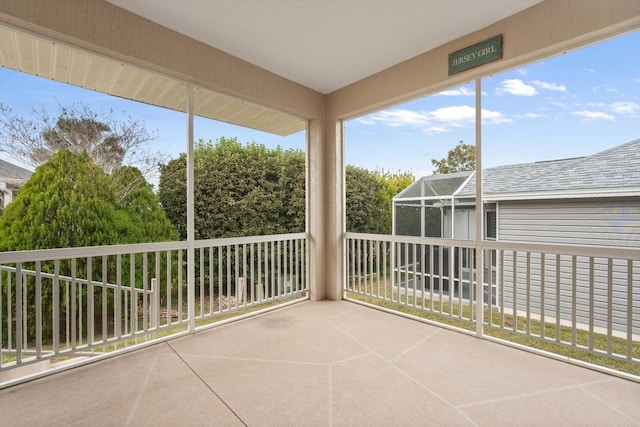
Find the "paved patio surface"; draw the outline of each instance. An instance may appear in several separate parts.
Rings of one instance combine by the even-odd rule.
[[[350,303],[322,301],[302,303],[256,317],[167,342],[0,391],[0,426],[11,426],[411,426],[640,426],[640,384]]]

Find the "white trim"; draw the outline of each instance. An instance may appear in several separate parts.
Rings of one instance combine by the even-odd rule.
[[[186,237],[188,246],[187,255],[187,304],[189,324],[189,331],[195,330],[195,210],[194,206],[195,190],[195,181],[194,136],[194,90],[193,85],[187,85],[186,89],[187,93],[187,101],[186,105],[187,115],[187,173],[187,208],[187,235]]]
[[[484,219],[483,180],[482,157],[482,91],[481,78],[476,78],[475,83],[475,160],[475,196],[476,200],[475,217],[475,236],[476,258],[475,263],[476,285],[475,289],[476,301],[476,335],[483,338],[484,332],[484,282],[483,278],[484,270],[484,253],[483,249]],[[474,301],[470,291],[470,302]]]
[[[458,189],[450,196],[455,197],[459,196],[459,194],[466,186],[473,176],[474,177],[476,174],[476,170],[474,170],[467,178],[458,188]],[[461,197],[464,198],[466,197]]]
[[[492,249],[510,251],[532,252],[552,254],[563,254],[590,257],[603,258],[609,257],[613,258],[637,260],[640,259],[640,249],[606,246],[570,245],[547,243],[540,243],[516,241],[483,241],[483,247],[487,249]]]
[[[575,189],[525,192],[501,193],[485,193],[484,198],[485,202],[492,202],[514,200],[538,200],[561,199],[592,198],[629,197],[636,197],[640,196],[640,187],[613,187],[611,188],[585,189]]]
[[[436,199],[440,199],[454,196],[457,192],[461,190],[475,172],[464,171],[462,172],[456,172],[448,174],[436,175],[426,175],[419,178],[412,183],[391,199],[394,200],[411,200],[416,198],[412,197],[403,197],[403,193],[404,194],[416,184],[420,182],[421,186],[428,178],[429,181],[455,178],[467,176],[464,182],[459,186],[455,192],[450,195],[434,196],[426,196],[428,197],[432,197]],[[417,197],[418,201],[422,198]],[[423,199],[428,200],[427,197]]]

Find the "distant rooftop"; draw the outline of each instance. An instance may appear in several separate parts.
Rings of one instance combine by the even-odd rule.
[[[589,156],[557,160],[511,165],[500,166],[484,170],[483,185],[485,195],[495,195],[514,193],[524,193],[566,191],[583,191],[628,188],[633,187],[640,188],[640,139],[632,141]],[[475,173],[459,193],[462,196],[475,194]]]
[[[483,196],[486,201],[544,199],[576,197],[605,197],[640,196],[640,138],[589,156],[501,166],[485,169],[483,173]],[[442,201],[451,199],[474,198],[476,182],[475,172],[467,171],[441,175],[432,175],[421,177],[394,197],[394,200],[438,200]]]
[[[32,172],[26,169],[6,161],[0,159],[0,182],[21,182],[23,183],[29,179],[32,173]]]

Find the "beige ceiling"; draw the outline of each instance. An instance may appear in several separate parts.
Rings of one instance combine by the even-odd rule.
[[[293,81],[322,93],[329,93],[445,43],[491,24],[536,4],[542,0],[166,0],[107,0],[115,5]],[[185,83],[137,67],[8,27],[0,26],[0,66],[128,99],[179,111],[186,111],[187,97]],[[194,99],[194,110],[196,115],[280,135],[287,135],[306,129],[306,120],[196,87]]]
[[[164,0],[106,0],[115,5],[286,78],[322,93],[327,94],[394,65],[501,20],[541,2],[541,0]]]

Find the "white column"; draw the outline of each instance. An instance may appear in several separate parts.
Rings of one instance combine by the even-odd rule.
[[[187,85],[187,186],[187,240],[188,244],[187,261],[187,287],[188,293],[187,298],[188,308],[189,330],[192,331],[195,329],[195,241],[194,200],[194,141],[193,118],[193,85]]]
[[[476,332],[479,337],[483,336],[483,269],[483,243],[482,245],[484,223],[483,218],[484,207],[483,200],[483,184],[482,163],[481,120],[482,116],[481,111],[481,79],[475,79],[476,111],[476,175],[476,214],[475,218],[476,226],[475,240],[476,254]]]
[[[421,179],[421,184],[420,188],[421,192],[420,194],[421,198],[420,205],[420,213],[421,211],[420,219],[421,223],[420,228],[420,237],[424,238],[426,233],[425,226],[425,208],[426,210],[424,196],[425,198],[424,185],[424,180]]]

